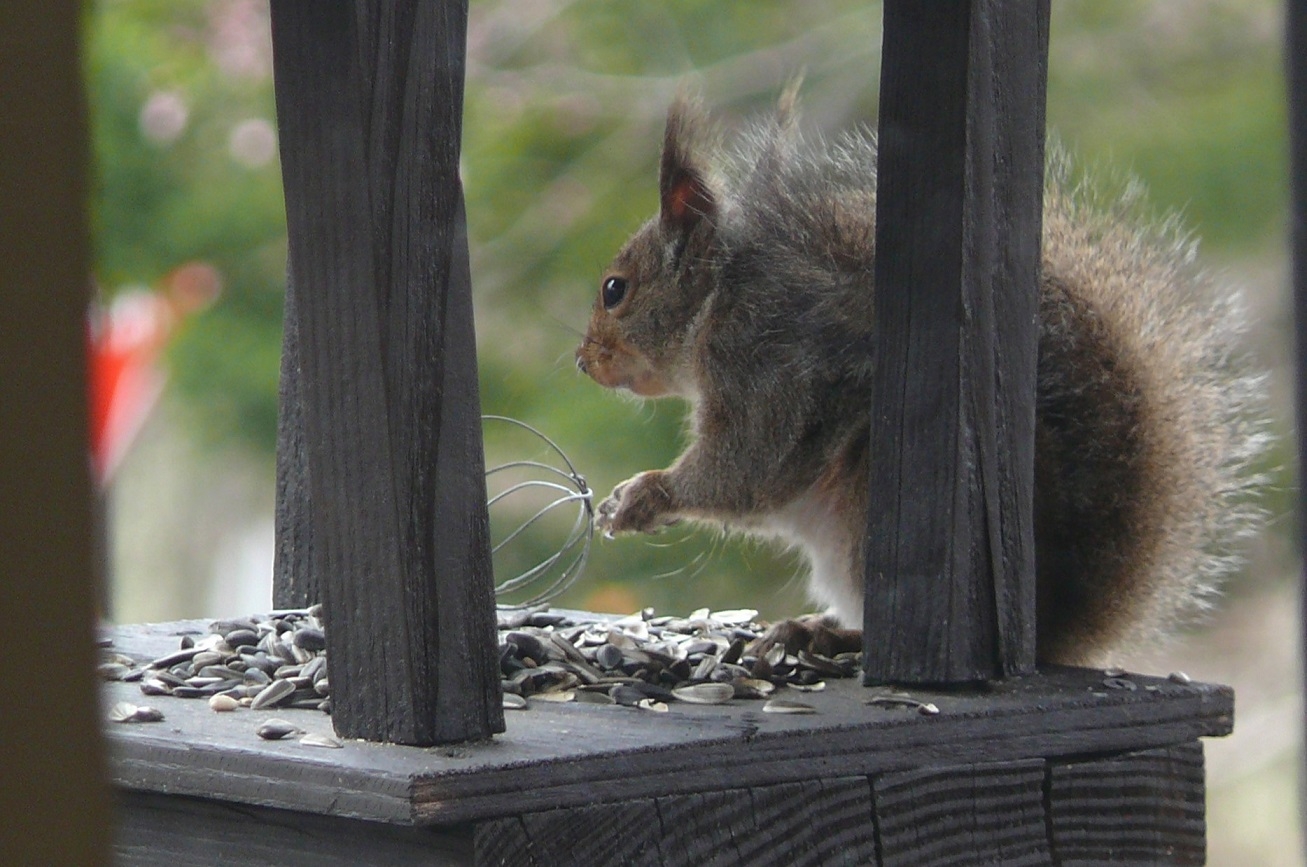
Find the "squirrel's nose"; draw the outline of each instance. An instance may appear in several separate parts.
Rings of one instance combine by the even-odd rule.
[[[579,348],[576,354],[576,367],[579,372],[583,374],[588,373],[588,366],[584,356]]]

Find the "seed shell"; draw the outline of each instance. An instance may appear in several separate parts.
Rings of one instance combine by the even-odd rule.
[[[286,720],[279,718],[269,718],[259,725],[256,732],[259,737],[266,740],[279,740],[302,730]]]
[[[570,702],[574,700],[576,694],[575,690],[569,689],[541,692],[532,695],[533,699],[555,703],[561,703]]]
[[[115,704],[109,711],[109,719],[114,722],[129,723],[135,723],[158,722],[164,719],[163,713],[156,708],[145,706],[138,706],[130,702],[123,701]]]
[[[255,696],[251,704],[251,708],[256,710],[275,706],[288,699],[295,691],[295,685],[287,680],[276,680],[265,687]]]
[[[715,705],[728,703],[735,697],[735,687],[729,684],[721,683],[701,683],[672,689],[671,693],[676,698],[686,703]]]
[[[239,700],[227,694],[218,694],[209,698],[208,703],[210,708],[216,712],[228,712],[236,710],[240,705]]]
[[[816,708],[810,704],[777,698],[767,700],[762,709],[764,712],[778,714],[816,714]]]

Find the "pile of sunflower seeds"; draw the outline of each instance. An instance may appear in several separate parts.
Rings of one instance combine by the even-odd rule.
[[[499,617],[499,656],[505,708],[524,709],[532,701],[616,704],[658,711],[675,701],[700,704],[723,704],[738,700],[762,699],[765,711],[777,713],[811,713],[809,704],[772,696],[780,688],[804,693],[825,689],[825,679],[855,676],[860,667],[860,654],[848,653],[833,657],[802,651],[792,655],[779,645],[759,655],[750,650],[765,630],[753,609],[711,611],[702,608],[685,617],[656,616],[652,608],[616,619],[543,609],[501,611]],[[330,686],[320,605],[211,623],[207,636],[182,635],[179,650],[142,665],[123,655],[108,653],[99,669],[106,679],[138,682],[144,695],[207,699],[214,711],[284,708],[315,709],[330,713]]]
[[[186,698],[206,698],[214,711],[230,711],[243,706],[257,710],[277,707],[306,708],[330,712],[330,686],[327,676],[326,643],[320,619],[320,607],[314,607],[214,622],[205,636],[182,635],[179,650],[141,665],[121,654],[109,653],[101,662],[100,673],[105,679],[138,682],[144,695]]]
[[[656,616],[651,608],[620,619],[577,619],[565,613],[545,610],[500,613],[500,662],[506,709],[526,707],[526,699],[618,704],[665,711],[668,701],[721,705],[735,700],[764,699],[766,712],[809,713],[813,709],[804,703],[771,697],[778,688],[815,692],[825,688],[825,678],[854,676],[860,669],[860,654],[850,653],[831,658],[803,651],[792,655],[779,645],[759,656],[750,649],[765,630],[754,610],[696,611],[686,617]]]

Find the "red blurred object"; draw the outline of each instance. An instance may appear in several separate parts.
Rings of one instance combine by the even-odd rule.
[[[122,291],[106,306],[96,305],[91,312],[88,333],[91,441],[93,469],[100,487],[106,487],[161,393],[166,376],[158,362],[161,352],[182,321],[213,303],[221,290],[221,278],[214,266],[193,261],[166,274],[158,290],[143,289]]]

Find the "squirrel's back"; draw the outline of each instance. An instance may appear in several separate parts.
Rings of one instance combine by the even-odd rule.
[[[1219,285],[1194,263],[1194,247],[1173,220],[1151,221],[1142,216],[1138,190],[1129,184],[1109,203],[1070,185],[1067,159],[1058,152],[1048,162],[1043,230],[1036,430],[1035,518],[1040,659],[1065,663],[1102,663],[1113,650],[1150,644],[1203,611],[1223,579],[1240,564],[1236,545],[1260,524],[1250,464],[1265,446],[1261,377],[1252,372],[1239,346],[1246,324],[1237,294]],[[726,258],[744,259],[785,286],[830,282],[840,298],[831,315],[850,335],[868,337],[871,330],[870,276],[874,266],[875,136],[862,131],[829,143],[804,140],[784,107],[776,119],[753,128],[724,163],[729,200],[722,219],[723,237],[737,241]],[[867,341],[856,338],[842,362],[853,382],[868,381]]]

